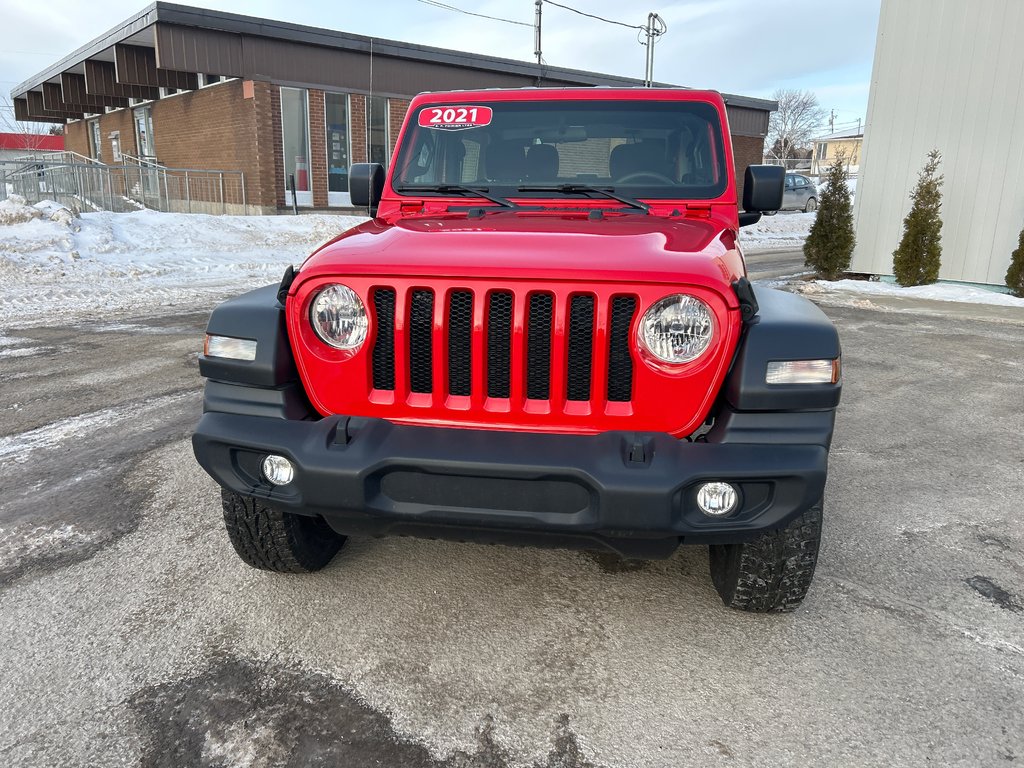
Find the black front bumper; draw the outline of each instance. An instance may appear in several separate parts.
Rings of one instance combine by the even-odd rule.
[[[761,415],[755,422],[733,417],[720,420],[707,442],[690,443],[659,433],[614,432],[591,436],[499,432],[395,425],[385,420],[336,417],[307,421],[218,412],[205,413],[192,439],[198,463],[224,488],[246,495],[263,498],[279,509],[322,516],[341,534],[412,535],[521,544],[608,549],[627,557],[668,557],[680,543],[723,543],[750,538],[763,531],[780,528],[823,496],[833,411]],[[740,489],[740,508],[724,519],[704,516],[696,506],[697,486],[708,480],[730,481]],[[296,466],[296,479],[287,486],[273,487],[262,478],[259,464],[268,452],[287,456]]]

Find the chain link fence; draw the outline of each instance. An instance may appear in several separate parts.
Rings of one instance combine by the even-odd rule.
[[[783,166],[789,172],[798,173],[813,179],[818,183],[823,183],[833,158],[819,160],[815,158],[790,158],[782,159],[771,157],[763,157],[763,164]],[[848,177],[854,179],[858,176],[859,164],[848,160],[846,167]]]

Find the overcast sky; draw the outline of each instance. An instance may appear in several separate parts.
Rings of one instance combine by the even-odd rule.
[[[646,3],[624,3],[619,0],[557,0],[562,4],[630,24],[643,25],[650,10],[661,14],[669,28],[656,47],[655,79],[749,96],[769,97],[778,88],[810,89],[817,94],[824,108],[837,110],[837,124],[865,117],[880,0],[651,0]],[[278,0],[180,0],[186,4],[436,46],[526,60],[533,59],[534,0],[438,0],[459,8],[525,22],[530,28],[472,17],[413,0],[349,0],[285,2]],[[5,92],[146,6],[145,0],[44,0],[0,0],[0,88]],[[644,75],[644,50],[636,41],[636,31],[591,20],[547,4],[544,8],[543,54],[547,64],[639,77]]]

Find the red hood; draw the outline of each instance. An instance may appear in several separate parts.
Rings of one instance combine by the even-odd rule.
[[[512,278],[703,285],[720,293],[732,307],[736,301],[730,284],[744,272],[735,244],[734,233],[715,219],[699,220],[634,214],[609,216],[592,221],[579,214],[506,212],[491,213],[470,220],[464,213],[406,217],[391,224],[377,218],[352,229],[320,248],[304,264],[295,285],[315,276],[351,274],[423,275],[472,278]]]

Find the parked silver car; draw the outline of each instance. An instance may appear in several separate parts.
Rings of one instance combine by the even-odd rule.
[[[808,177],[794,173],[787,173],[785,177],[785,186],[782,210],[800,210],[807,212],[817,210],[818,192],[815,183]]]

